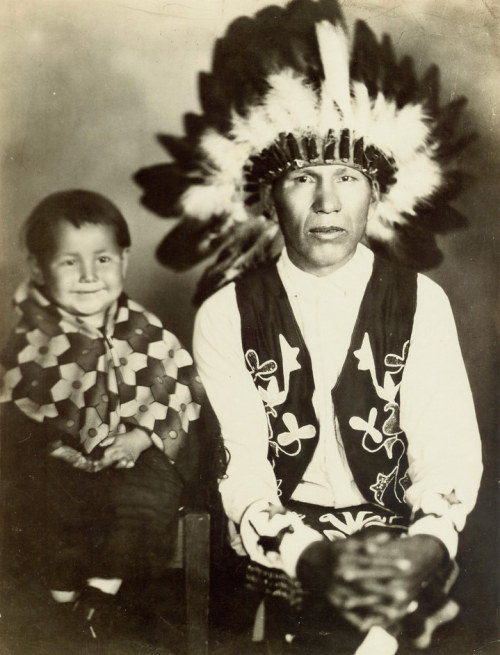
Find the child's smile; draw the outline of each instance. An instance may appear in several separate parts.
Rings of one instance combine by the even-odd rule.
[[[102,326],[106,312],[122,292],[128,256],[127,250],[122,250],[118,245],[113,231],[109,226],[87,223],[78,228],[65,221],[61,221],[56,230],[54,248],[46,260],[38,265],[46,294],[58,305],[72,314],[87,317],[97,326]]]

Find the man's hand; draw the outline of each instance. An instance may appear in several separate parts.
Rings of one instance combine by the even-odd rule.
[[[391,539],[383,543],[377,542],[375,538],[367,540],[366,547],[369,563],[367,567],[359,566],[360,562],[351,563],[344,571],[344,578],[353,585],[361,589],[363,598],[380,594],[383,602],[375,608],[377,613],[389,622],[395,622],[401,619],[415,607],[422,588],[432,579],[444,562],[447,556],[444,547],[437,538],[423,534],[409,537]]]
[[[335,606],[344,617],[363,632],[375,625],[385,628],[397,622],[415,608],[415,600],[423,585],[437,570],[443,561],[443,547],[437,539],[426,535],[402,538],[387,531],[369,531],[330,543],[326,541],[312,544],[302,554],[297,566],[297,574],[304,587],[313,592],[324,593],[331,604]]]
[[[386,601],[386,592],[383,586],[373,588],[359,583],[361,571],[370,573],[372,558],[365,535],[346,538],[331,542],[325,539],[312,544],[302,553],[297,564],[297,575],[304,588],[313,593],[325,595],[329,602],[348,620],[361,630],[367,630],[373,625],[382,623],[376,612],[376,608]],[[392,534],[383,532],[374,537],[373,545],[381,545],[393,538]],[[392,564],[380,573],[387,579],[396,572]],[[365,622],[369,617],[370,623]]]

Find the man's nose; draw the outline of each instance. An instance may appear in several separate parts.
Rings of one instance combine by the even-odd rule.
[[[337,188],[334,182],[326,181],[321,181],[317,188],[315,200],[313,207],[315,212],[330,213],[341,211],[341,203]]]
[[[82,281],[88,282],[95,281],[97,276],[96,275],[96,269],[94,261],[82,261],[80,267],[80,277]]]

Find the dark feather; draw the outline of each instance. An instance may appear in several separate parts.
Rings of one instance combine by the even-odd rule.
[[[455,158],[474,141],[478,138],[477,133],[471,131],[471,133],[464,135],[453,141],[441,143],[437,151],[437,158],[442,162],[446,162]]]
[[[405,226],[397,225],[394,226],[395,236],[391,242],[383,242],[369,239],[369,245],[373,251],[391,261],[395,261],[408,268],[419,271],[428,270],[437,266],[441,263],[443,256],[437,245],[434,234],[424,228],[411,223]]]
[[[459,196],[462,193],[475,181],[475,177],[461,170],[454,169],[446,172],[443,177],[443,185],[434,194],[430,199],[430,202],[435,205],[442,205],[448,203]]]
[[[181,166],[187,170],[189,170],[193,168],[195,164],[195,151],[194,144],[189,142],[186,138],[181,138],[166,134],[158,134],[157,139],[159,142],[167,151]]]
[[[453,100],[441,109],[433,135],[437,140],[445,143],[453,138],[460,118],[463,110],[468,100],[463,95]]]
[[[404,56],[397,68],[397,80],[396,78],[397,89],[395,97],[397,106],[398,108],[402,108],[408,103],[413,101],[417,95],[418,89],[417,80],[415,72],[413,59],[408,56]]]
[[[229,26],[224,37],[217,41],[213,56],[212,73],[218,84],[217,97],[221,94],[225,96],[226,107],[230,107],[243,114],[250,103],[254,104],[267,90],[266,78],[273,72],[289,66],[300,74],[310,77],[312,82],[319,81],[323,74],[315,32],[315,26],[317,22],[324,19],[338,22],[342,21],[341,11],[337,3],[331,0],[321,0],[314,2],[307,0],[294,0],[284,8],[270,6],[257,13],[254,18],[243,17],[236,20]],[[214,120],[214,108],[218,103],[209,102],[209,119]]]
[[[427,110],[432,117],[436,117],[439,112],[440,80],[440,75],[439,68],[435,65],[431,65],[427,70],[423,76],[416,97],[416,101],[420,100],[424,102]]]
[[[178,215],[179,209],[177,205],[180,196],[193,181],[187,179],[184,172],[175,164],[159,164],[154,166],[141,169],[134,175],[133,179],[143,190],[143,194],[141,198],[141,203],[147,208],[162,217],[174,217]]]
[[[380,81],[381,90],[386,97],[390,99],[395,97],[396,91],[394,86],[395,78],[395,72],[397,64],[394,50],[390,36],[384,33],[379,51]]]
[[[214,216],[210,221],[200,221],[195,219],[185,218],[174,227],[164,238],[158,247],[156,253],[157,259],[163,264],[179,272],[189,269],[213,254],[226,242],[230,235],[230,231],[223,229],[224,219]]]
[[[228,130],[230,126],[230,111],[231,107],[228,103],[227,91],[215,76],[209,73],[199,72],[199,95],[201,104],[206,116],[210,119],[210,123],[220,131],[224,132]]]
[[[190,140],[193,140],[198,138],[207,126],[207,121],[205,117],[196,114],[189,112],[184,115],[183,120],[185,133]]]
[[[357,21],[355,28],[351,59],[350,74],[352,79],[358,81],[365,83],[371,97],[376,97],[378,90],[379,68],[379,46],[374,34],[364,21]]]
[[[419,224],[422,228],[437,234],[444,234],[451,231],[467,227],[469,221],[462,214],[449,205],[445,204],[441,205],[436,205],[426,210],[420,211],[414,222]]]

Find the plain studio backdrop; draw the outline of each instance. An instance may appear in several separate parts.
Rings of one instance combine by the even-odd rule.
[[[131,178],[135,170],[167,159],[154,136],[161,131],[180,135],[184,111],[198,111],[197,73],[209,69],[213,43],[232,19],[241,14],[251,14],[269,3],[263,0],[41,0],[2,0],[0,11],[0,104],[1,201],[0,273],[2,281],[0,303],[0,338],[2,345],[14,321],[10,297],[27,272],[18,239],[20,225],[34,205],[50,192],[71,188],[84,188],[104,193],[120,207],[131,227],[133,248],[127,288],[131,296],[161,316],[167,326],[189,347],[194,311],[190,296],[203,267],[179,276],[156,263],[154,252],[158,242],[176,222],[155,216],[140,205],[140,191]],[[357,18],[365,19],[376,33],[389,32],[398,54],[411,54],[420,73],[434,61],[441,68],[442,104],[463,93],[470,100],[462,120],[464,131],[477,130],[478,138],[467,150],[462,164],[477,180],[455,206],[470,218],[470,228],[439,239],[446,256],[443,264],[428,274],[442,285],[450,297],[475,398],[483,440],[487,468],[478,506],[469,522],[461,544],[464,571],[457,592],[465,600],[465,611],[471,613],[480,640],[491,634],[497,596],[498,552],[495,545],[498,514],[494,501],[496,494],[498,406],[498,230],[500,199],[500,41],[499,37],[500,7],[492,0],[347,0],[342,2],[349,26]]]

